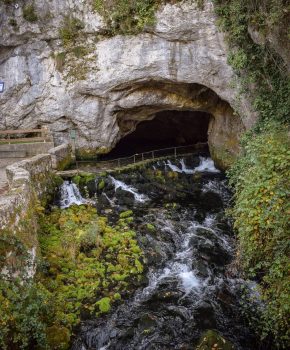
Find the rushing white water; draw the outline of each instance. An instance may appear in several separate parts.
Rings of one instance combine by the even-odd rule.
[[[119,188],[120,188],[125,191],[132,193],[134,196],[135,201],[140,202],[144,202],[150,199],[146,196],[146,195],[138,193],[137,189],[131,186],[130,186],[119,180],[118,180],[111,176],[109,176],[110,180],[111,180],[115,187],[115,191]]]
[[[82,196],[76,184],[73,183],[68,181],[64,181],[60,189],[61,198],[60,199],[60,206],[62,209],[67,208],[74,204],[79,205],[84,204],[87,202]]]
[[[188,174],[192,174],[196,171],[193,169],[188,169],[185,163],[183,157],[180,162],[181,166],[181,169],[183,173]]]
[[[208,157],[201,157],[200,155],[200,162],[199,166],[194,169],[195,172],[204,172],[219,173],[220,171],[216,168],[212,159]]]
[[[193,174],[197,172],[202,172],[219,173],[220,171],[216,168],[212,159],[208,157],[201,157],[200,155],[199,160],[200,158],[200,163],[198,166],[193,169],[191,169],[187,167],[183,158],[180,161],[180,163],[181,167],[179,167],[174,164],[169,160],[164,164],[168,167],[173,171],[180,173],[191,174]]]
[[[170,160],[168,160],[166,164],[171,170],[177,172],[182,173],[182,170],[178,167],[176,165],[172,164]]]

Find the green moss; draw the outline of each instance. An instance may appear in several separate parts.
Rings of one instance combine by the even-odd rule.
[[[24,19],[30,22],[36,22],[38,19],[37,15],[35,11],[35,8],[33,4],[29,5],[26,5],[23,9],[23,15]]]
[[[128,285],[138,284],[138,277],[143,271],[143,267],[140,261],[142,253],[135,238],[135,232],[121,227],[117,229],[108,225],[106,217],[98,217],[95,208],[84,206],[74,206],[65,210],[54,210],[50,215],[42,218],[41,225],[40,244],[46,268],[38,275],[38,279],[49,292],[54,303],[48,323],[48,327],[55,325],[69,329],[70,333],[75,325],[79,323],[81,310],[96,315],[109,311],[113,303],[121,299],[121,295],[128,293]]]
[[[149,231],[154,232],[156,229],[154,225],[149,223],[147,223],[146,226]]]
[[[122,219],[127,218],[133,215],[133,211],[132,210],[129,210],[125,211],[121,213],[120,213],[119,217]]]
[[[98,306],[101,313],[106,313],[110,311],[111,307],[111,299],[109,297],[105,297],[101,299],[95,304]]]
[[[72,49],[73,54],[78,58],[81,58],[87,55],[88,53],[88,51],[86,47],[82,46],[77,46]]]
[[[227,149],[223,147],[217,147],[210,144],[209,146],[211,158],[213,159],[215,164],[221,169],[225,170],[229,168],[230,166],[234,164],[235,160],[237,159],[237,155],[236,155],[232,153]]]
[[[17,22],[15,18],[11,18],[9,21],[9,25],[15,28],[17,27]]]
[[[66,350],[69,348],[70,342],[70,331],[66,327],[54,325],[52,326],[47,328],[46,332],[47,342],[49,346],[51,349]]]
[[[59,32],[63,42],[63,45],[66,47],[72,46],[75,43],[78,36],[80,32],[84,27],[84,25],[82,21],[78,19],[71,16],[66,16],[63,23],[63,27],[61,28]]]
[[[100,179],[102,180],[98,183],[98,190],[100,190],[100,191],[104,189],[105,185],[105,183],[104,179]]]

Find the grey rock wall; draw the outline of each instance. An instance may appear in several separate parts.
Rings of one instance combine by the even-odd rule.
[[[24,20],[22,14],[23,1],[19,1],[19,8],[15,9],[12,5],[0,5],[1,20],[0,55],[0,78],[6,82],[6,92],[0,95],[0,128],[22,128],[46,125],[53,131],[57,144],[69,138],[69,130],[77,129],[77,147],[85,151],[106,152],[113,148],[119,139],[134,129],[139,121],[152,118],[156,112],[163,110],[209,110],[207,102],[194,96],[203,87],[216,96],[210,108],[216,121],[211,124],[209,139],[212,146],[218,148],[222,147],[233,153],[237,152],[237,142],[240,132],[254,123],[255,117],[246,100],[239,96],[238,87],[233,87],[234,75],[232,69],[227,63],[227,50],[223,36],[216,26],[212,3],[206,0],[204,10],[198,9],[194,2],[187,1],[173,5],[168,4],[159,10],[155,27],[148,32],[133,36],[117,36],[110,38],[102,36],[105,26],[100,16],[92,11],[89,2],[80,0],[50,1],[36,0],[35,5],[39,19],[34,24]],[[65,16],[70,14],[84,22],[84,27],[75,45],[84,45],[87,49],[86,57],[76,58],[63,45],[59,32],[65,20]],[[18,30],[12,30],[9,22],[12,16],[17,20]],[[235,136],[234,147],[226,145],[228,136]],[[65,52],[65,60],[59,68],[58,54]],[[126,131],[121,129],[125,122],[130,126]],[[234,116],[232,108],[236,109],[241,117]],[[193,96],[187,95],[193,86],[193,92]]]

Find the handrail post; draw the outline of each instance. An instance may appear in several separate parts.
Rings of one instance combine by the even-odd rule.
[[[152,151],[152,157],[154,161],[154,151]]]
[[[134,153],[134,163],[136,163],[136,155]]]
[[[142,161],[144,161],[144,153],[142,153]]]
[[[120,167],[120,158],[118,158],[118,167]]]
[[[175,146],[174,148],[174,154],[175,160],[177,157],[177,150]]]

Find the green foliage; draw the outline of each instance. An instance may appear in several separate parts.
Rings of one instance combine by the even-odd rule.
[[[195,349],[196,350],[210,350],[214,349],[229,350],[234,350],[234,346],[227,340],[220,335],[220,334],[213,330],[208,330],[202,335],[200,340],[199,343]]]
[[[110,311],[111,306],[130,293],[133,287],[139,284],[139,280],[143,271],[143,266],[141,262],[142,252],[137,243],[135,232],[128,229],[128,222],[124,225],[119,225],[117,229],[108,225],[106,218],[98,216],[95,208],[88,206],[74,206],[64,210],[55,209],[48,215],[41,215],[39,238],[42,258],[38,265],[39,269],[34,280],[23,283],[17,280],[0,280],[0,349],[29,349],[33,348],[67,350],[74,327],[80,322],[81,314],[97,316]],[[16,245],[17,242],[6,240],[2,236],[0,247],[7,250],[7,244]],[[129,216],[121,220],[130,220]],[[24,249],[19,245],[20,253]]]
[[[30,22],[36,22],[38,19],[37,15],[35,11],[34,5],[32,4],[28,5],[26,5],[23,9],[23,15],[24,19]]]
[[[290,171],[289,167],[290,161],[290,144],[286,127],[272,122],[263,127],[259,134],[250,133],[243,138],[244,153],[229,172],[230,182],[235,190],[235,203],[231,213],[235,221],[234,226],[238,233],[240,248],[240,259],[247,273],[252,277],[256,277],[260,281],[262,297],[267,303],[262,315],[261,324],[256,323],[254,327],[261,328],[262,337],[273,334],[276,339],[277,346],[286,347],[290,340],[289,325],[290,297],[289,270],[289,221],[287,217],[290,207],[287,197],[290,189],[289,182]]]
[[[114,0],[110,1],[102,0],[95,0],[95,10],[103,16],[106,22],[109,29],[109,34],[113,35],[120,34],[135,34],[140,32],[144,30],[145,28],[153,25],[155,21],[155,13],[158,5],[161,1],[151,0]]]
[[[0,279],[0,346],[2,350],[17,349],[31,349],[37,346],[45,350],[47,344],[45,332],[46,328],[43,318],[48,316],[50,309],[48,302],[49,296],[49,292],[45,290],[40,283],[24,282],[24,283],[19,280],[9,281],[11,280]]]
[[[81,58],[87,55],[88,54],[88,50],[83,46],[77,46],[73,48],[72,51],[75,56],[75,57],[80,58]]]
[[[257,27],[260,31],[264,29],[271,30],[271,25],[284,22],[289,11],[289,6],[282,0],[263,0],[259,7],[258,2],[251,0],[214,0],[215,9],[219,19],[220,26],[226,33],[231,52],[229,56],[229,62],[235,69],[241,83],[243,92],[251,91],[251,99],[254,95],[253,105],[260,114],[260,120],[270,120],[275,119],[284,123],[289,120],[290,101],[289,97],[290,93],[290,82],[287,76],[286,69],[282,59],[275,54],[267,45],[262,46],[254,43],[251,38],[248,31],[249,25]],[[285,21],[285,26],[289,29],[289,21]]]
[[[120,219],[127,218],[133,215],[133,211],[132,210],[128,210],[126,211],[125,211],[121,213],[120,213],[119,217],[122,218]]]
[[[146,226],[148,230],[152,232],[156,231],[156,229],[154,225],[149,223],[147,223]]]
[[[39,276],[40,280],[51,295],[54,305],[52,313],[50,326],[57,325],[65,327],[71,331],[73,327],[79,323],[81,311],[97,315],[109,311],[112,304],[121,298],[121,294],[127,294],[129,286],[138,283],[138,275],[142,273],[143,267],[140,261],[142,253],[135,239],[135,232],[119,227],[118,231],[114,228],[107,225],[107,218],[98,216],[95,209],[91,207],[81,206],[76,206],[65,210],[54,210],[49,217],[43,218],[40,242],[46,268]]]
[[[275,54],[267,44],[258,45],[253,42],[249,34],[249,25],[263,35],[272,31],[275,24],[282,28],[281,42],[289,30],[289,5],[284,0],[264,0],[259,2],[251,0],[214,0],[215,8],[221,28],[225,31],[231,52],[228,59],[237,74],[244,93],[248,93],[260,117],[259,121],[253,130],[246,135],[242,141],[243,153],[229,172],[230,181],[235,191],[235,202],[232,212],[239,238],[239,259],[249,276],[257,278],[260,283],[262,296],[265,302],[265,307],[259,320],[254,320],[255,328],[260,330],[261,337],[274,336],[276,346],[281,348],[286,347],[290,340],[288,319],[290,307],[289,298],[289,247],[287,215],[289,208],[286,199],[289,189],[289,142],[287,132],[287,125],[289,121],[290,105],[290,83],[283,60]]]
[[[15,28],[16,30],[17,26],[17,22],[15,18],[11,18],[9,21],[9,25]]]
[[[101,313],[106,313],[110,311],[111,307],[110,302],[111,304],[111,300],[109,297],[105,297],[101,299],[95,304],[98,305],[99,309]]]
[[[63,42],[63,45],[66,47],[72,46],[75,42],[80,32],[84,27],[84,25],[82,21],[78,19],[71,16],[68,16],[64,18],[64,20],[63,27],[61,28],[59,32]]]

